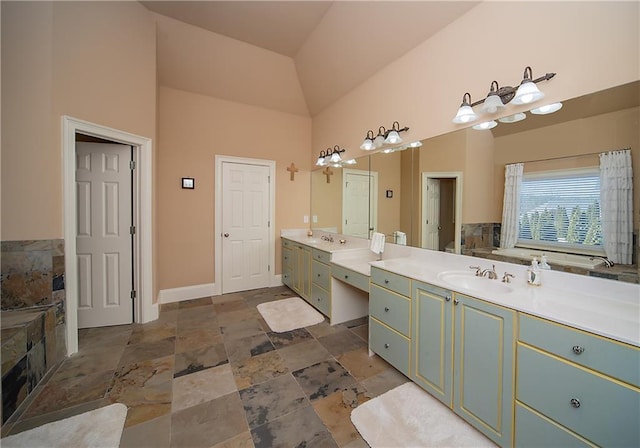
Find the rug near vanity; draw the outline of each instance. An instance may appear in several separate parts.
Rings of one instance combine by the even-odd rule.
[[[260,304],[256,307],[260,313],[270,327],[272,331],[280,333],[317,324],[324,320],[324,316],[319,313],[312,307],[302,299],[298,297],[289,298]]]
[[[351,418],[354,425],[364,439],[372,448],[381,447],[497,447],[494,443],[461,419],[448,408],[414,383],[408,382],[362,404],[352,411]]]

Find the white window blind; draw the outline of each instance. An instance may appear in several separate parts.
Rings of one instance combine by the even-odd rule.
[[[600,211],[600,180],[598,168],[593,169],[567,170],[524,174],[520,194],[519,233],[518,245],[534,245],[538,247],[547,247],[554,250],[599,253],[603,252],[602,241],[602,231]]]

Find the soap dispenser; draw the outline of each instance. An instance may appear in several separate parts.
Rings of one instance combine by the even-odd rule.
[[[537,286],[541,286],[541,278],[540,271],[537,258],[534,257],[530,266],[527,271],[527,281],[529,285]]]

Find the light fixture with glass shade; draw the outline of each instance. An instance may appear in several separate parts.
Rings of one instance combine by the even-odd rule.
[[[558,103],[554,103],[538,107],[530,110],[532,114],[540,115],[544,115],[556,112],[562,108],[562,103],[560,102],[556,102]]]
[[[397,144],[403,141],[399,133],[403,131],[407,131],[409,129],[406,127],[400,130],[400,125],[398,121],[394,121],[391,129],[384,140],[385,144]]]
[[[471,98],[470,93],[466,92],[463,96],[462,103],[456,115],[452,121],[457,124],[468,123],[473,121],[477,119],[478,115],[474,112],[471,106]]]
[[[527,66],[524,71],[523,80],[518,88],[512,101],[516,105],[527,104],[543,99],[544,95],[538,88],[532,78],[532,72],[531,67]]]
[[[373,141],[374,139],[373,130],[368,130],[365,138],[363,142],[360,147],[360,149],[367,151],[369,151],[375,149]]]
[[[525,119],[526,119],[526,114],[522,112],[505,117],[501,118],[498,119],[499,122],[504,123],[513,123],[521,121]]]
[[[336,144],[333,149],[331,148],[321,151],[315,165],[318,166],[325,166],[329,165],[333,167],[339,168],[345,165],[349,165],[356,164],[355,159],[343,160],[340,154],[345,152],[346,149],[341,148]]]
[[[503,101],[503,97],[499,93],[499,87],[498,82],[494,80],[491,84],[489,93],[485,99],[480,110],[481,112],[486,113],[492,114],[497,112],[497,111],[506,107]]]
[[[497,126],[497,122],[493,120],[489,120],[491,121],[486,121],[473,126],[474,131],[475,130],[486,130],[491,129]]]
[[[380,126],[379,129],[378,133],[374,139],[373,141],[374,149],[377,149],[383,146],[385,140],[386,130],[384,126]]]

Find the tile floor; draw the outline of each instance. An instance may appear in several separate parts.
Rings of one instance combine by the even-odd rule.
[[[367,447],[348,418],[352,408],[405,382],[406,378],[377,356],[368,357],[366,318],[330,327],[327,321],[313,326],[284,333],[272,333],[256,308],[258,304],[296,295],[285,286],[250,291],[163,305],[159,319],[151,323],[80,330],[79,353],[65,360],[53,375],[43,384],[27,408],[19,410],[19,418],[3,427],[2,436],[15,433],[116,402],[127,404],[128,414],[121,442],[121,447],[293,447],[297,446],[346,447]]]

